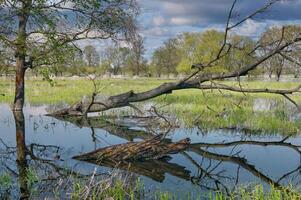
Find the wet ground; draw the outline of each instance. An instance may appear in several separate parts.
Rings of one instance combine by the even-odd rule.
[[[301,176],[301,136],[284,137],[276,134],[252,133],[241,130],[203,130],[198,127],[187,129],[179,127],[171,129],[166,136],[174,142],[187,137],[191,139],[191,146],[184,152],[172,155],[169,159],[136,163],[129,168],[121,167],[121,172],[127,169],[136,175],[141,177],[147,191],[159,190],[172,192],[180,196],[188,193],[205,196],[213,191],[221,191],[228,193],[234,190],[235,186],[262,183],[268,190],[268,185],[278,186],[291,184],[296,186],[300,184]],[[102,118],[62,120],[56,119],[45,115],[49,106],[38,106],[34,107],[26,106],[23,113],[13,114],[7,104],[0,104],[0,176],[8,175],[12,177],[13,187],[8,189],[0,184],[1,199],[9,197],[12,199],[31,195],[30,187],[33,186],[38,192],[34,195],[41,198],[54,196],[51,189],[55,187],[73,172],[88,176],[96,169],[99,174],[105,173],[112,170],[111,166],[102,166],[97,164],[75,160],[71,157],[100,148],[129,141],[137,141],[152,137],[154,132],[145,127],[145,120],[122,118],[106,120]],[[27,179],[32,170],[40,177],[33,181]]]

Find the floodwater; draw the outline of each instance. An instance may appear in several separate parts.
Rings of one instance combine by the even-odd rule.
[[[296,186],[300,184],[301,176],[301,136],[284,137],[276,134],[252,133],[235,130],[215,130],[205,131],[198,128],[186,129],[181,127],[172,129],[166,136],[174,141],[189,137],[192,143],[187,150],[178,154],[170,155],[169,159],[143,162],[133,164],[131,168],[118,169],[123,172],[129,171],[136,176],[141,178],[147,191],[170,191],[179,197],[188,193],[205,197],[210,193],[216,191],[221,191],[228,193],[234,190],[235,186],[246,185],[261,183],[268,189],[268,185],[280,186],[290,184]],[[32,107],[28,105],[24,108],[24,113],[17,113],[13,114],[7,104],[0,104],[0,176],[8,175],[12,177],[13,187],[5,188],[0,177],[0,199],[6,199],[26,198],[33,194],[36,199],[54,196],[52,188],[58,187],[71,172],[89,176],[95,170],[100,174],[114,170],[109,166],[102,166],[91,162],[79,161],[71,158],[77,155],[95,150],[102,147],[150,138],[154,133],[149,132],[144,123],[137,122],[133,119],[122,119],[107,121],[95,120],[60,120],[45,115],[49,106],[44,105]],[[39,176],[35,182],[28,179],[29,174],[34,172]],[[33,193],[31,188],[35,188]]]

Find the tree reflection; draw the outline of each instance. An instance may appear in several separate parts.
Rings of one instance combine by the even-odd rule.
[[[264,173],[264,169],[258,167],[258,163],[252,162],[242,155],[237,146],[246,145],[266,147],[275,146],[293,150],[301,157],[301,147],[289,142],[290,137],[284,137],[283,139],[272,141],[260,141],[243,139],[224,142],[206,143],[204,142],[191,144],[188,149],[180,154],[184,159],[180,162],[169,158],[158,160],[149,160],[145,162],[137,162],[113,164],[111,163],[100,163],[95,160],[86,160],[89,162],[114,169],[132,172],[151,178],[156,181],[163,182],[168,174],[191,183],[203,189],[213,191],[223,191],[229,194],[234,190],[236,185],[243,183],[242,178],[246,173],[252,176],[251,180],[257,180],[277,187],[281,187],[288,183],[296,185],[300,184],[301,177],[300,174],[301,166],[286,171],[282,174],[273,175]],[[0,139],[0,166],[1,172],[6,171],[13,177],[18,186],[18,194],[17,198],[24,199],[33,198],[32,191],[32,183],[29,182],[29,172],[33,169],[40,178],[39,183],[35,184],[41,194],[49,192],[53,192],[54,187],[66,192],[70,186],[68,179],[72,175],[79,177],[89,177],[89,173],[84,175],[76,172],[61,165],[63,151],[61,147],[50,144],[31,143],[26,145],[25,134],[25,122],[23,112],[15,112],[14,115],[16,130],[16,146],[11,147]],[[90,127],[92,136],[91,140],[96,144],[99,141],[96,129],[102,129],[111,134],[130,141],[137,139],[146,139],[154,136],[146,129],[133,130],[132,127],[125,124],[114,124],[114,120],[109,121],[101,121],[97,118],[87,119],[71,118],[63,120],[81,127]],[[226,151],[221,151],[218,149],[229,149]],[[0,199],[5,199],[5,197],[0,195]],[[61,181],[65,183],[57,184]]]
[[[210,143],[199,143],[191,144],[189,148],[184,152],[182,154],[188,162],[189,162],[196,168],[197,174],[193,174],[187,169],[183,163],[170,163],[169,160],[157,160],[144,162],[122,163],[115,165],[109,164],[105,162],[100,163],[95,160],[86,160],[89,162],[95,163],[104,166],[126,170],[142,175],[146,176],[155,180],[161,182],[165,179],[165,174],[169,174],[185,180],[189,180],[194,184],[199,186],[204,189],[218,191],[223,191],[229,194],[234,190],[236,185],[240,184],[240,177],[247,172],[255,178],[275,187],[281,187],[288,183],[296,185],[300,184],[300,173],[301,165],[282,175],[278,175],[278,179],[262,172],[256,165],[256,163],[251,162],[240,154],[240,150],[235,152],[236,147],[243,145],[268,147],[275,146],[291,149],[301,156],[300,146],[287,142],[291,136],[287,136],[280,140],[272,141],[258,141],[242,139],[237,141]],[[96,118],[89,119],[87,118],[78,120],[67,118],[66,120],[80,127],[89,127],[105,129],[107,131],[112,134],[132,142],[134,138],[146,139],[153,136],[149,132],[141,130],[138,132],[128,127],[106,122],[105,125],[98,123]],[[228,148],[232,149],[230,153],[223,154],[213,152],[221,148]],[[233,169],[237,168],[235,173],[224,166],[231,164]]]
[[[81,175],[65,167],[62,167],[59,162],[62,151],[61,147],[53,145],[47,145],[32,143],[26,146],[25,120],[23,112],[19,111],[13,113],[16,131],[16,146],[10,146],[7,144],[0,138],[0,165],[1,173],[8,174],[12,179],[12,185],[10,186],[9,195],[8,191],[4,191],[5,194],[0,193],[0,199],[5,199],[13,197],[13,199],[29,199],[33,198],[32,193],[35,189],[42,194],[48,192],[52,193],[59,186],[58,183],[62,185],[68,182],[68,178],[72,175],[80,176]],[[39,180],[34,180],[34,177],[39,177]],[[34,183],[38,181],[38,185]]]
[[[16,135],[17,153],[17,157],[16,161],[19,173],[19,177],[18,175],[19,180],[20,194],[20,199],[28,199],[29,197],[29,191],[27,183],[28,180],[27,175],[28,170],[28,166],[26,158],[27,153],[25,141],[25,123],[24,116],[23,112],[18,111],[20,112],[13,112],[14,117],[15,121],[16,131]]]

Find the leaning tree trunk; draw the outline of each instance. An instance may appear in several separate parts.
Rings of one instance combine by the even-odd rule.
[[[157,87],[144,92],[136,93],[132,90],[118,95],[112,96],[100,101],[94,98],[91,103],[80,102],[70,107],[48,114],[54,116],[83,116],[90,112],[100,112],[115,108],[127,106],[131,106],[131,103],[139,102],[151,99],[165,94],[169,94],[177,90],[189,89],[212,90],[226,90],[244,93],[267,93],[276,94],[284,96],[298,107],[296,103],[290,98],[287,95],[300,92],[301,85],[296,88],[285,90],[264,88],[256,89],[238,87],[217,83],[212,84],[213,81],[223,80],[230,78],[235,78],[248,75],[249,72],[257,68],[262,63],[266,61],[273,56],[295,43],[301,41],[301,36],[300,38],[296,38],[292,41],[279,46],[274,50],[258,59],[253,63],[247,65],[239,69],[226,73],[208,74],[201,75],[200,73],[206,66],[199,64],[191,66],[194,68],[198,68],[198,70],[181,80],[174,82],[165,83]]]

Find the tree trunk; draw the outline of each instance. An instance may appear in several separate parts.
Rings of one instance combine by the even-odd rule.
[[[25,80],[25,70],[24,63],[25,59],[19,58],[17,58],[16,67],[16,71],[15,88],[15,96],[13,108],[14,111],[21,111],[23,108],[24,102],[24,98]]]
[[[13,108],[14,111],[19,111],[23,109],[24,101],[24,92],[25,84],[24,80],[26,68],[25,58],[26,56],[26,27],[28,15],[26,12],[28,12],[29,7],[28,2],[23,2],[22,6],[24,11],[19,14],[18,17],[19,22],[18,26],[17,43],[17,47],[15,52],[16,62],[16,69],[15,90],[15,96]]]
[[[184,78],[176,82],[172,82],[164,83],[157,87],[143,92],[136,93],[132,90],[118,95],[111,96],[103,100],[99,101],[96,100],[92,102],[86,103],[82,101],[68,108],[62,109],[48,115],[55,116],[81,116],[85,115],[89,112],[100,112],[108,110],[113,108],[117,108],[131,105],[131,103],[139,102],[154,98],[161,95],[165,94],[169,94],[177,90],[191,89],[210,90],[214,89],[221,90],[226,90],[238,92],[259,93],[269,93],[282,95],[287,94],[292,94],[296,92],[300,92],[300,85],[296,88],[285,90],[278,90],[265,88],[257,89],[253,89],[237,87],[233,87],[228,85],[221,84],[213,85],[207,83],[217,80],[221,80],[243,76],[247,75],[250,71],[256,69],[256,67],[295,42],[301,41],[301,38],[299,38],[294,40],[294,42],[288,43],[283,44],[273,51],[268,54],[263,56],[255,62],[245,66],[239,69],[226,73],[222,73],[206,75],[198,75],[201,69]],[[295,102],[291,100],[295,104],[296,106]]]

